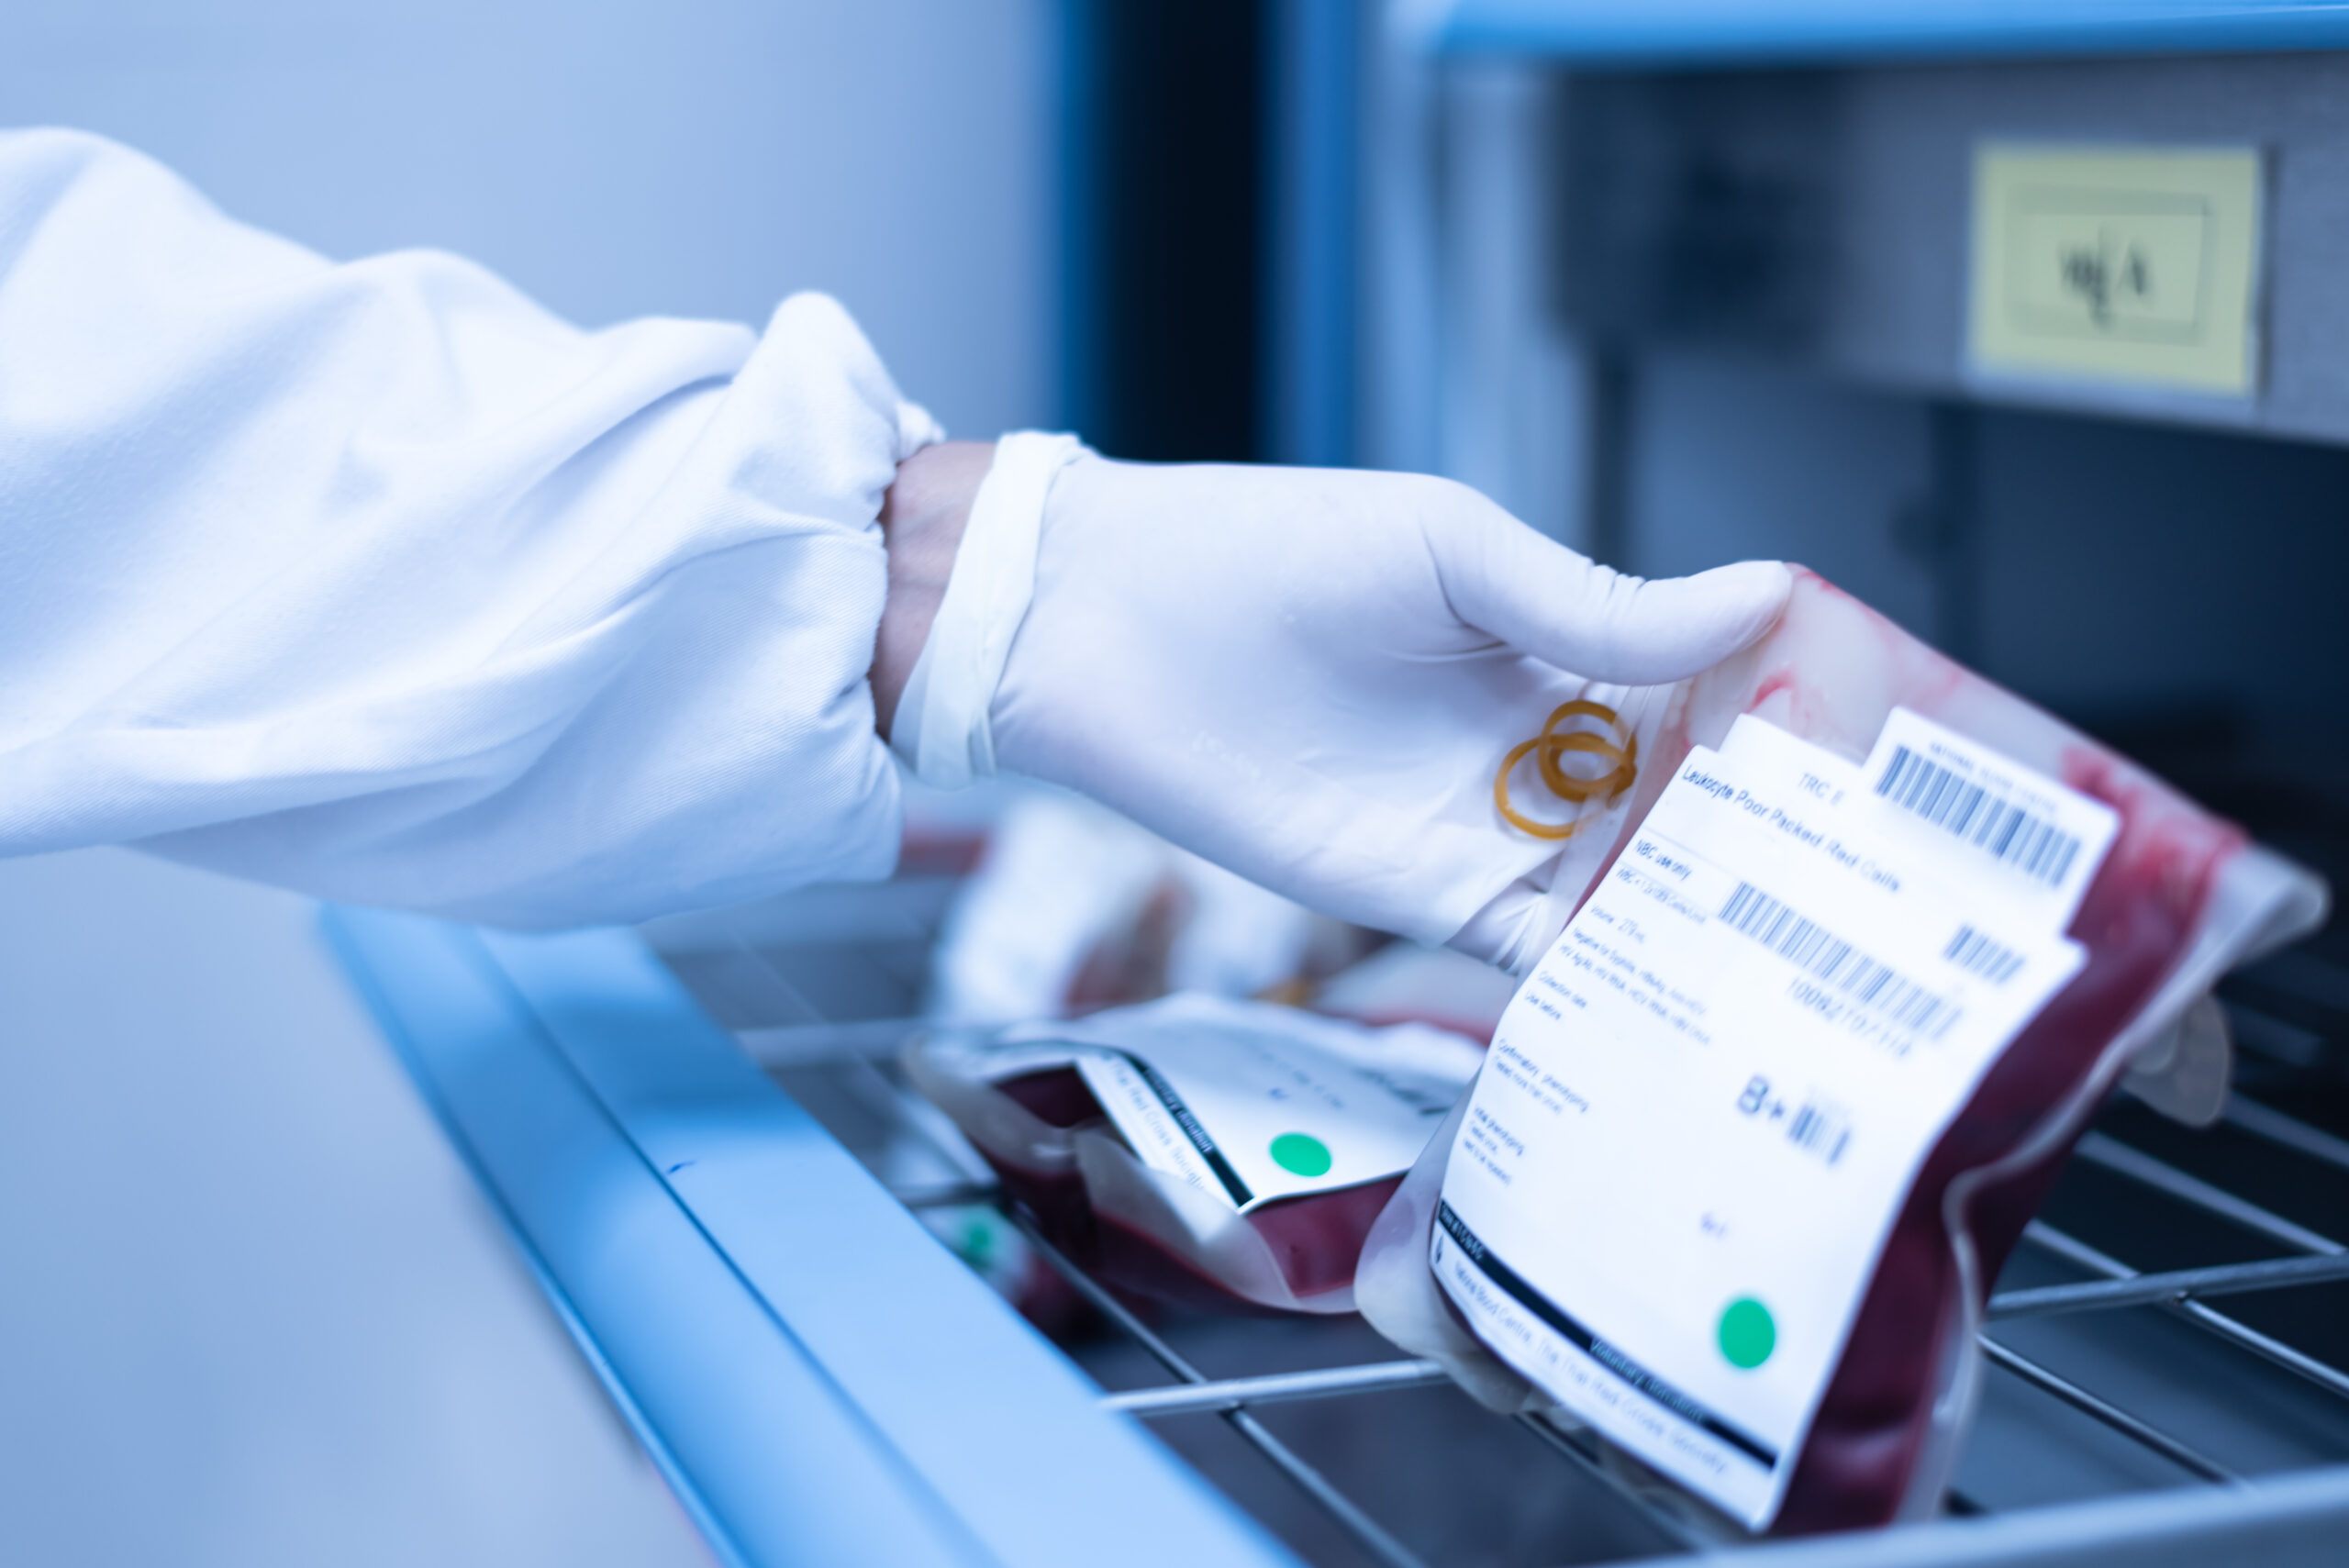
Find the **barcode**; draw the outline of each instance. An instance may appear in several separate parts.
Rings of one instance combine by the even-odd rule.
[[[1960,1009],[1747,884],[1742,882],[1722,906],[1720,917],[1737,931],[1764,944],[1798,967],[1905,1029],[1938,1039],[1957,1018]]]
[[[1807,1103],[1792,1116],[1787,1136],[1800,1151],[1819,1155],[1829,1166],[1834,1164],[1848,1143],[1850,1135],[1848,1121],[1839,1111],[1812,1103]]]
[[[2080,839],[1903,746],[1898,746],[1875,792],[1915,815],[2047,884],[2058,885],[2082,849]]]
[[[1960,968],[1981,974],[1998,984],[2004,984],[2021,967],[2023,960],[2021,955],[1981,934],[1969,925],[1961,926],[1943,952],[1943,956]]]

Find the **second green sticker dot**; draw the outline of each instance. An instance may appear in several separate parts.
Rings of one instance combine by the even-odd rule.
[[[1303,1177],[1318,1177],[1328,1173],[1333,1163],[1330,1151],[1321,1140],[1306,1133],[1291,1132],[1277,1136],[1271,1142],[1269,1151],[1274,1161],[1285,1170]]]
[[[1769,1358],[1775,1347],[1776,1330],[1773,1317],[1763,1304],[1752,1297],[1741,1297],[1731,1302],[1721,1313],[1717,1330],[1719,1346],[1725,1358],[1735,1366],[1748,1370],[1761,1366]]]

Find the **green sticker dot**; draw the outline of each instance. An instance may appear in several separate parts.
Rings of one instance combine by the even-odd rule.
[[[1760,1302],[1749,1297],[1733,1301],[1723,1311],[1718,1326],[1718,1340],[1723,1355],[1733,1365],[1745,1369],[1757,1368],[1770,1357],[1776,1343],[1775,1323],[1769,1312]]]
[[[1284,1169],[1303,1177],[1318,1177],[1328,1173],[1333,1162],[1329,1148],[1319,1140],[1308,1134],[1292,1132],[1275,1137],[1270,1145],[1270,1153],[1275,1162]]]

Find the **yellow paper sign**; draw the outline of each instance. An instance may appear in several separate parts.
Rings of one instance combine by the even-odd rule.
[[[2243,395],[2256,384],[2258,343],[2255,313],[2262,178],[2260,153],[2254,148],[2131,149],[1989,143],[1976,150],[1969,349],[1976,370],[2028,373]]]

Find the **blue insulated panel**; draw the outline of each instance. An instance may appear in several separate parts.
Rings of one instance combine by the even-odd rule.
[[[1628,64],[1797,62],[1862,60],[2288,50],[2349,47],[2349,5],[2338,0],[1440,0],[1408,11],[1423,44],[1446,52],[1524,54]]]

